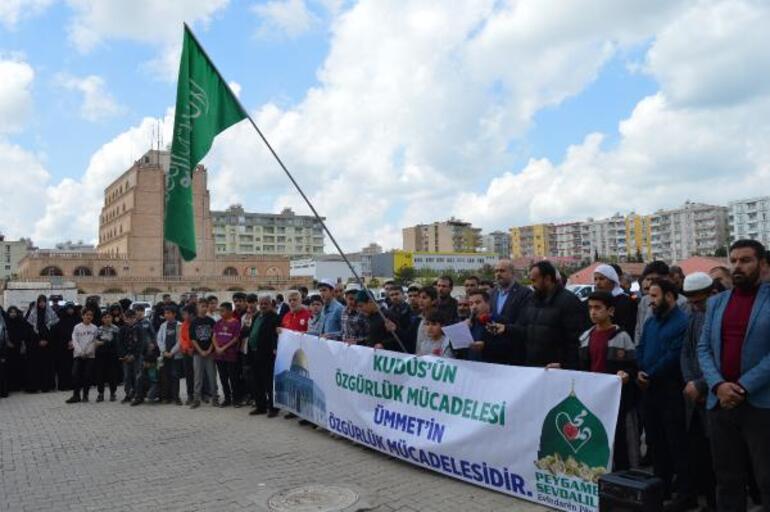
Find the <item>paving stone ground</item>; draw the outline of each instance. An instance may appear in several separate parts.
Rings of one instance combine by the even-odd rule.
[[[206,405],[196,410],[172,405],[144,405],[137,407],[112,402],[65,405],[66,392],[31,395],[19,394],[0,400],[0,512],[162,511],[175,512],[216,511],[268,511],[267,498],[283,490],[311,484],[333,485],[352,489],[362,497],[351,510],[369,510],[378,512],[439,511],[542,511],[547,509],[451,479],[391,458],[291,420],[248,416],[248,409],[216,409]]]

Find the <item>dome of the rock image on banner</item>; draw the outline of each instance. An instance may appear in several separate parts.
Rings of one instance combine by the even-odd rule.
[[[326,409],[324,393],[320,390],[311,377],[310,362],[308,357],[302,349],[297,349],[292,356],[290,368],[276,373],[275,378],[275,402],[290,410],[299,416],[320,424],[326,424]]]

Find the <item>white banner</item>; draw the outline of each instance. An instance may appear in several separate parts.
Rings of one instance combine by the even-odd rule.
[[[464,481],[558,509],[578,512],[598,510],[598,476],[610,470],[613,443],[622,386],[616,376],[583,372],[506,366],[425,356],[420,357],[344,344],[286,330],[280,336],[274,374],[275,404],[344,437],[387,454]]]

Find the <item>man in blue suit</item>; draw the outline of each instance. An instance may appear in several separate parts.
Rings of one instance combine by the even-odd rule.
[[[719,511],[746,511],[747,468],[750,461],[760,490],[764,511],[770,511],[770,284],[761,282],[761,275],[765,269],[766,250],[762,244],[753,240],[737,240],[730,248],[730,262],[734,289],[719,294],[709,300],[705,323],[698,346],[699,361],[709,389],[707,404],[711,435],[712,451],[717,482],[717,506]]]

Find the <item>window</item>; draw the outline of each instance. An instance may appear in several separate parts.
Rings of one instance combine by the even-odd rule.
[[[48,266],[43,269],[40,273],[41,276],[63,276],[63,271],[62,273],[61,269],[55,266]]]
[[[109,266],[104,266],[99,272],[99,276],[112,277],[113,277],[117,276],[117,273],[113,267]]]
[[[238,274],[237,270],[233,267],[226,267],[224,270],[223,275],[228,276],[237,276]]]

